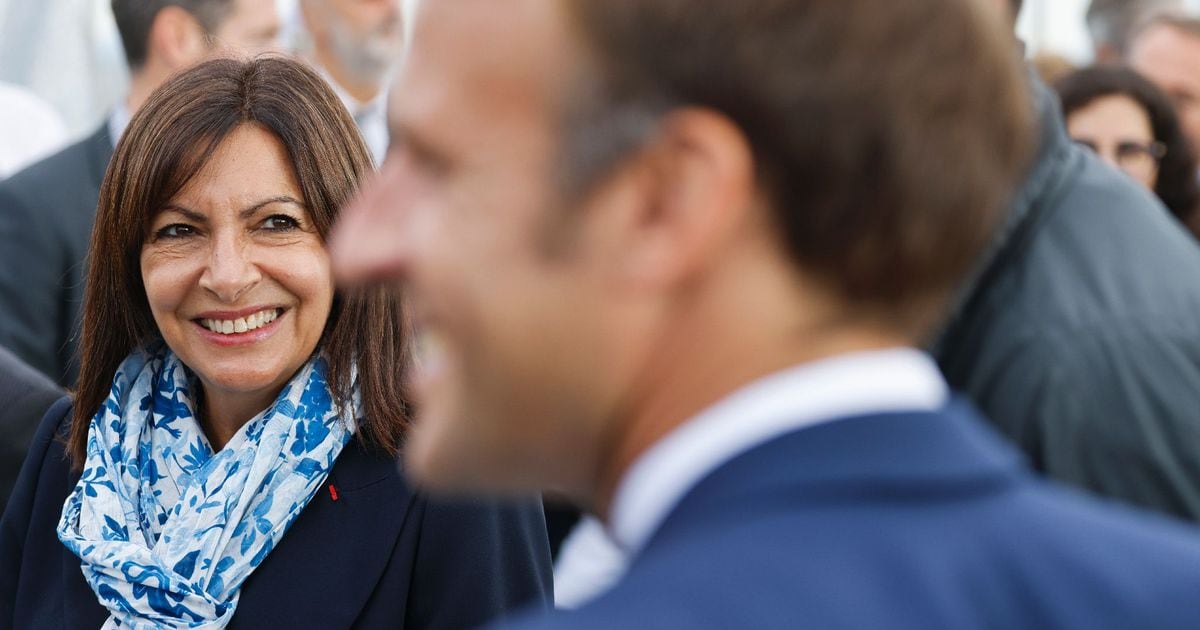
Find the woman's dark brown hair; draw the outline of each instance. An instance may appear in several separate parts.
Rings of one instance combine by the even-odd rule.
[[[1065,120],[1098,99],[1109,96],[1125,96],[1136,102],[1146,114],[1155,140],[1162,143],[1167,150],[1158,164],[1158,176],[1154,192],[1173,214],[1195,231],[1198,227],[1196,214],[1200,199],[1200,187],[1196,182],[1197,164],[1195,156],[1174,108],[1167,96],[1155,85],[1132,69],[1119,66],[1095,66],[1072,73],[1056,83],[1055,88],[1061,100]]]
[[[102,184],[91,246],[82,317],[80,373],[68,450],[76,466],[84,462],[90,420],[108,397],[117,367],[131,351],[159,337],[141,279],[140,254],[153,217],[199,172],[228,134],[240,125],[255,124],[273,133],[286,149],[300,185],[309,215],[324,240],[340,211],[373,169],[370,155],[351,116],[319,75],[297,62],[275,56],[251,60],[213,59],[173,78],[158,89],[132,119],[113,156]],[[408,337],[399,294],[390,288],[372,287],[336,295],[320,346],[328,363],[331,388],[339,404],[349,404],[352,371],[356,366],[362,406],[358,437],[367,444],[395,455],[411,419],[404,383]]]

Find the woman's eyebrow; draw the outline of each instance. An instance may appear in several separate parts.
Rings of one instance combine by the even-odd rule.
[[[281,195],[265,199],[254,204],[241,211],[238,216],[242,219],[247,219],[251,217],[260,210],[266,206],[277,203],[285,203],[295,205],[302,209],[307,208],[303,203],[288,195]]]

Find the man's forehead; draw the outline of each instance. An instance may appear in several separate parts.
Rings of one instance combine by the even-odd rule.
[[[513,104],[527,106],[571,78],[578,43],[571,39],[561,1],[555,0],[422,0],[414,16],[411,46],[400,69],[390,96],[389,117],[399,121],[465,98],[485,98],[489,107],[500,109]]]

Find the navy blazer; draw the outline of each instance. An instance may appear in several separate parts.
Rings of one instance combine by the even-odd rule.
[[[1053,486],[1028,474],[1020,457],[963,405],[940,412],[873,415],[847,419],[799,430],[739,455],[707,476],[672,511],[615,588],[580,610],[512,626],[582,630],[621,628],[1014,629],[1080,629],[1093,630],[1200,629],[1200,530]]]
[[[544,518],[539,502],[510,506],[488,503],[453,504],[431,501],[409,488],[393,459],[367,451],[354,439],[339,456],[326,482],[277,545],[244,584],[230,628],[470,628],[499,617],[519,605],[547,608],[552,603],[551,568]],[[108,616],[82,577],[79,560],[59,542],[55,533],[64,501],[79,476],[70,470],[63,443],[73,408],[67,398],[53,405],[39,428],[12,499],[0,525],[0,628],[99,628]]]
[[[0,346],[0,513],[4,509],[19,474],[21,465],[41,419],[52,404],[63,396],[63,391],[47,378],[22,362],[6,348]]]
[[[101,184],[115,145],[105,121],[94,133],[0,182],[0,290],[0,344],[9,348],[23,361],[62,385],[73,386],[78,376],[77,333],[86,275],[86,260]]]

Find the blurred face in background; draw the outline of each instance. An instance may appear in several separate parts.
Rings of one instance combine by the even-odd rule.
[[[1194,150],[1200,148],[1200,38],[1168,25],[1155,25],[1144,32],[1132,43],[1129,61],[1133,68],[1156,84],[1167,94],[1175,106],[1181,122]]]
[[[1163,156],[1164,146],[1154,138],[1151,122],[1148,114],[1137,101],[1125,95],[1111,95],[1098,98],[1087,105],[1072,112],[1067,120],[1068,133],[1073,140],[1090,148],[1106,162],[1130,176],[1148,189],[1153,190],[1157,182],[1159,159]]]
[[[357,82],[379,82],[384,80],[403,50],[403,25],[400,0],[304,0],[303,5],[307,27],[316,42],[323,44],[339,62],[345,72],[351,73]]]

